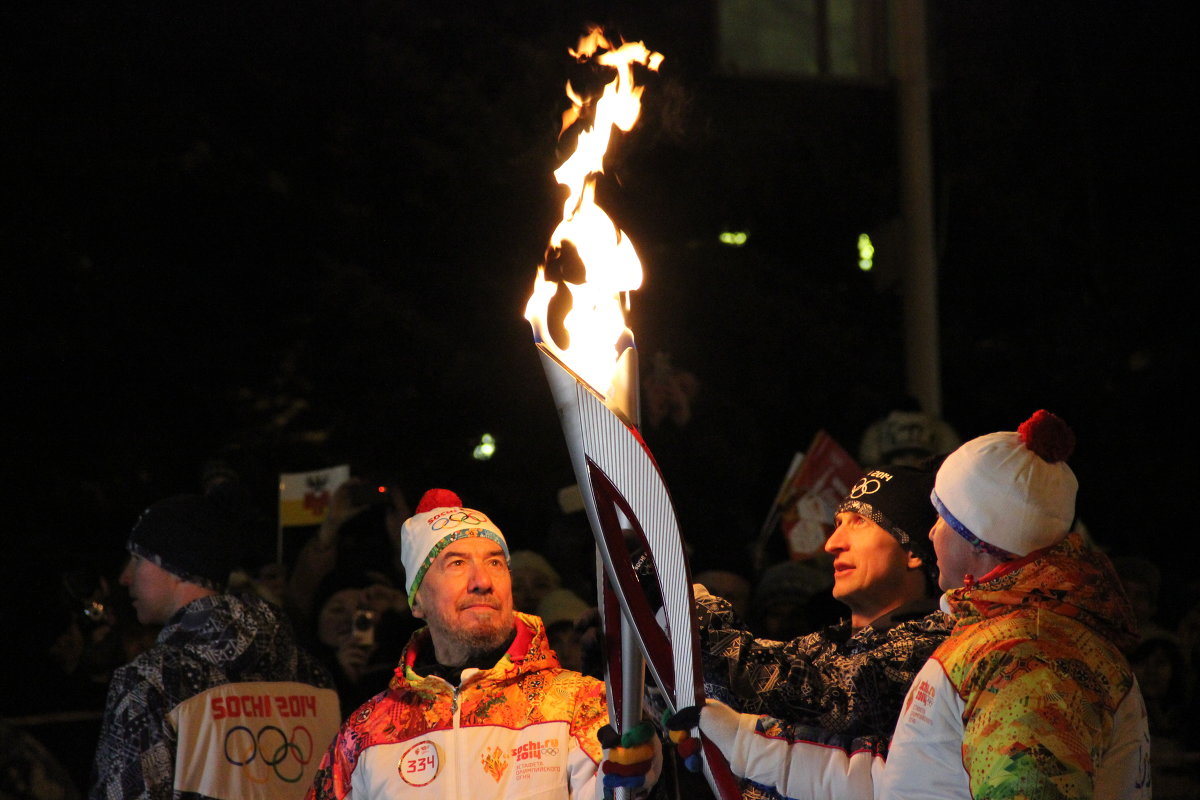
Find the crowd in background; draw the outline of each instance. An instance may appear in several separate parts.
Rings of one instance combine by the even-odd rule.
[[[156,628],[138,623],[123,586],[116,585],[120,565],[15,559],[4,566],[2,624],[9,641],[6,684],[0,716],[0,775],[15,775],[6,762],[43,753],[44,774],[23,773],[25,797],[79,797],[88,785],[109,675],[155,642]],[[284,609],[300,641],[334,676],[343,717],[385,687],[412,632],[422,626],[408,607],[399,555],[399,530],[412,511],[402,489],[364,495],[356,478],[334,491],[325,522],[309,533],[288,564],[247,561],[231,582],[231,592],[254,593]],[[1156,797],[1190,797],[1200,783],[1200,716],[1196,715],[1200,679],[1200,580],[1191,588],[1186,607],[1163,608],[1162,573],[1154,561],[1141,556],[1112,552],[1115,565],[1138,616],[1141,640],[1128,654],[1149,711]],[[705,530],[695,530],[696,515],[687,514],[693,580],[730,601],[751,631],[761,638],[784,640],[818,629],[845,616],[845,608],[832,599],[830,565],[820,559],[793,561],[781,550],[756,568],[748,548],[723,535],[723,515],[713,512]],[[514,608],[542,617],[552,646],[564,667],[602,677],[599,659],[591,657],[581,621],[596,604],[596,570],[592,535],[581,506],[564,492],[559,515],[526,540],[537,544],[511,553]],[[878,447],[878,432],[867,431],[859,457],[874,463],[899,462],[915,453]],[[662,406],[650,405],[649,413],[688,424],[686,395]],[[684,486],[676,501],[683,504],[691,496]]]

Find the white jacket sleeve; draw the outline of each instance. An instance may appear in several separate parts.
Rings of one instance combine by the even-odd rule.
[[[738,713],[719,701],[708,699],[702,711],[699,726],[702,734],[716,745],[727,759],[732,772],[737,776],[771,788],[791,800],[874,800],[876,783],[881,778],[885,763],[884,758],[870,749],[846,749],[832,737],[827,742],[782,736],[769,735],[763,732],[759,716]]]
[[[600,800],[603,795],[603,786],[598,764],[579,746],[573,738],[569,742],[567,763],[569,795],[572,800]]]
[[[958,800],[972,797],[968,777],[963,764],[964,704],[947,677],[939,662],[931,658],[918,673],[909,689],[890,747],[889,768],[881,783],[879,796],[888,800]]]
[[[1151,796],[1150,751],[1151,746],[1146,709],[1140,688],[1135,679],[1133,688],[1118,707],[1115,718],[1113,738],[1095,777],[1095,794],[1096,798],[1119,797],[1128,800],[1149,800]]]

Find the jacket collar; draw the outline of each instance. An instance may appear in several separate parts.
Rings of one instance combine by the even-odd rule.
[[[471,664],[455,668],[438,664],[434,658],[429,629],[424,627],[413,634],[394,673],[393,688],[399,683],[418,684],[434,675],[452,686],[458,685],[458,681],[450,679],[469,669],[478,670],[477,677],[491,676],[496,679],[542,668],[546,666],[556,667],[560,666],[548,645],[542,620],[535,616],[516,612],[513,639],[492,665]]]

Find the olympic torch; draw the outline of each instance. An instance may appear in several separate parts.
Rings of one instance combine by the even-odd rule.
[[[545,267],[540,265],[525,313],[553,396],[602,566],[600,602],[607,640],[606,674],[611,722],[619,733],[640,722],[645,667],[649,670],[671,712],[704,702],[692,601],[691,580],[676,515],[662,475],[638,430],[638,366],[633,334],[624,322],[630,293],[641,286],[642,266],[632,243],[595,202],[595,187],[613,131],[630,132],[639,117],[641,87],[634,82],[634,64],[656,71],[663,58],[640,43],[611,43],[595,28],[571,52],[578,60],[616,71],[597,100],[586,100],[566,86],[573,107],[564,114],[564,132],[580,119],[585,124],[574,150],[554,174],[569,191],[562,219],[552,236],[548,253],[558,256],[569,242],[586,268],[586,281],[547,281]],[[705,744],[705,773],[721,800],[740,796],[717,748]],[[562,347],[550,333],[550,307],[569,294],[570,307],[561,320],[570,342]],[[649,561],[651,569],[634,572],[633,551]],[[658,614],[648,595],[662,601]]]

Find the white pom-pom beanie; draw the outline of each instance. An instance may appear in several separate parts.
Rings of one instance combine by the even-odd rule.
[[[1014,432],[998,432],[972,439],[949,455],[938,470],[931,499],[941,519],[967,540],[1004,560],[1022,556],[1060,542],[1069,531],[1074,519],[1078,480],[1065,462],[1074,448],[1074,434],[1059,417],[1041,409]]]
[[[501,546],[507,560],[510,556],[508,545],[499,528],[482,512],[464,507],[456,493],[443,489],[430,489],[421,499],[414,515],[404,522],[401,533],[401,559],[405,571],[406,589],[410,606],[428,568],[450,542],[473,536],[491,539]]]

